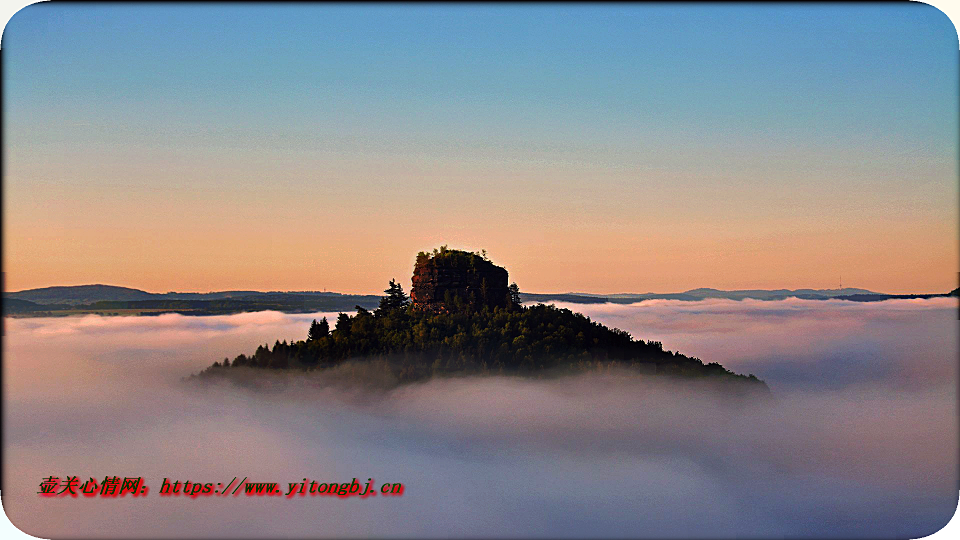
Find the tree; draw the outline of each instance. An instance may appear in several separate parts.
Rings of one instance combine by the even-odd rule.
[[[699,377],[710,377],[746,381],[764,387],[759,379],[737,375],[716,364],[705,364],[699,359],[664,350],[660,342],[635,340],[625,331],[607,327],[571,310],[542,304],[526,308],[469,310],[468,299],[448,291],[450,311],[437,312],[426,310],[393,310],[375,314],[361,308],[354,317],[341,313],[331,336],[325,320],[311,325],[313,341],[277,341],[272,345],[260,345],[252,357],[240,355],[232,361],[217,362],[203,373],[222,372],[224,367],[291,369],[306,367],[328,368],[347,362],[383,361],[376,369],[385,366],[401,381],[412,381],[438,374],[482,371],[492,362],[493,370],[521,373],[567,366],[582,369],[620,364],[642,368],[643,373],[662,373]],[[519,296],[518,287],[514,283],[509,287],[512,300]]]
[[[521,301],[518,285],[514,282],[514,283],[510,284],[508,288],[509,293],[511,302],[517,305],[520,305]]]
[[[319,323],[315,318],[312,322],[308,332],[308,341],[316,340],[325,337],[329,334],[329,324],[325,316]]]
[[[337,334],[343,337],[349,337],[351,324],[351,319],[349,315],[345,313],[339,313],[337,321],[336,330],[335,328]]]
[[[319,324],[319,337],[324,337],[328,336],[330,332],[329,325],[326,317],[323,317]]]
[[[383,312],[398,309],[403,309],[409,305],[409,299],[402,289],[402,286],[393,279],[390,279],[389,286],[384,292],[388,295],[380,299],[379,310]]]

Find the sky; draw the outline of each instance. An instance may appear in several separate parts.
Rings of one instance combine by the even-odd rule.
[[[3,261],[6,290],[98,283],[129,286],[157,292],[238,289],[380,292],[392,277],[407,286],[417,251],[443,246],[488,252],[525,291],[668,292],[697,288],[834,288],[839,284],[893,293],[946,292],[958,282],[958,37],[952,22],[933,6],[913,3],[890,5],[553,5],[519,6],[120,5],[34,4],[15,14],[3,32]]]

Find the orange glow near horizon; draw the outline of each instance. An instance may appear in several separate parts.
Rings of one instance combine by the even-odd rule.
[[[494,183],[491,192],[469,191],[485,179],[465,174],[451,187],[449,177],[399,179],[392,189],[373,181],[340,186],[340,194],[317,184],[277,194],[228,186],[173,186],[165,192],[76,182],[74,198],[56,197],[59,184],[28,192],[8,181],[4,225],[4,265],[7,291],[56,285],[105,284],[128,286],[153,292],[233,290],[324,290],[348,293],[378,294],[393,277],[408,287],[416,252],[445,244],[458,249],[486,250],[493,261],[506,267],[522,290],[532,292],[675,292],[701,287],[724,289],[773,288],[836,288],[841,274],[844,285],[892,293],[946,292],[957,286],[958,253],[956,209],[947,204],[897,205],[898,193],[874,193],[860,198],[857,206],[823,201],[820,194],[795,190],[788,202],[775,200],[771,189],[694,194],[665,182],[605,183],[590,188],[559,172],[556,186],[530,179],[527,184]],[[539,192],[563,195],[538,197]],[[432,181],[441,188],[428,191]]]

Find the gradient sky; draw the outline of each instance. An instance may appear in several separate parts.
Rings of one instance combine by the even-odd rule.
[[[3,259],[7,290],[104,282],[155,291],[224,289],[380,291],[393,276],[408,284],[416,252],[441,246],[486,250],[525,291],[639,292],[713,288],[836,287],[837,283],[889,292],[941,292],[958,286],[958,39],[953,23],[935,8],[915,3],[888,5],[493,6],[31,5],[15,15],[3,33],[4,136]]]

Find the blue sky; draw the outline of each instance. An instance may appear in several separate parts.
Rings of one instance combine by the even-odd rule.
[[[563,250],[581,250],[615,229],[624,235],[651,227],[635,210],[652,196],[663,202],[645,215],[719,224],[718,247],[761,243],[747,228],[775,237],[777,216],[810,226],[796,239],[813,253],[825,211],[847,235],[839,244],[858,245],[871,232],[923,221],[942,238],[955,221],[957,141],[957,33],[947,17],[931,6],[913,3],[872,5],[641,5],[413,6],[36,4],[16,14],[3,32],[5,140],[10,157],[6,186],[23,211],[10,217],[13,244],[28,240],[29,219],[58,224],[58,231],[97,228],[70,213],[65,201],[86,201],[83,212],[120,227],[144,205],[144,195],[178,187],[181,207],[193,207],[212,194],[241,210],[259,204],[278,209],[294,200],[323,195],[369,214],[387,188],[408,206],[430,197],[442,206],[495,203],[476,191],[479,182],[507,191],[517,204],[545,214],[513,226],[542,229],[517,243],[516,255],[545,239],[568,237],[548,216],[575,211],[583,224]],[[434,240],[512,250],[496,226],[468,220],[451,229],[459,217],[441,212],[432,217],[443,224],[414,231],[413,252]],[[957,271],[953,250],[926,237],[914,244],[943,253],[924,282],[940,286]],[[877,243],[871,254],[843,262],[844,245],[833,246],[836,268],[866,265],[884,249]],[[651,250],[693,234],[681,223],[644,245]],[[95,266],[60,269],[61,281],[88,279]],[[625,278],[597,279],[593,288],[632,286]],[[773,276],[768,279],[806,287],[811,276]],[[41,253],[15,251],[17,260],[37,267]],[[906,267],[875,279],[890,289]],[[370,248],[376,231],[352,239]],[[45,194],[49,214],[28,193]],[[328,171],[325,179],[304,174],[303,168]],[[60,211],[49,203],[52,194],[63,197]],[[85,243],[96,243],[101,230],[88,232]],[[680,286],[660,277],[651,286]],[[283,197],[258,188],[266,181]],[[308,208],[294,206],[298,217],[310,216]],[[564,286],[559,275],[542,285]],[[689,287],[708,285],[689,275]],[[856,199],[858,209],[836,202]],[[96,207],[106,196],[111,207]]]
[[[4,32],[10,112],[54,113],[50,106],[70,107],[76,118],[146,104],[149,113],[175,102],[180,115],[226,122],[242,106],[245,122],[265,126],[309,123],[340,113],[360,121],[353,129],[376,129],[384,112],[424,137],[456,131],[469,121],[471,133],[496,139],[506,125],[528,135],[552,138],[648,136],[652,125],[670,135],[694,125],[705,138],[788,128],[799,137],[859,136],[865,128],[889,131],[900,141],[946,146],[956,126],[942,108],[955,91],[956,59],[943,52],[957,50],[957,35],[945,15],[926,5],[840,6],[625,6],[351,6],[347,7],[238,5],[98,6],[37,4],[17,13]]]

